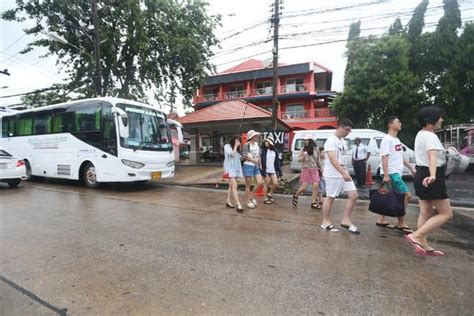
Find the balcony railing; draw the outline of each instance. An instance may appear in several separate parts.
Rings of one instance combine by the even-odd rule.
[[[224,99],[228,100],[233,99],[241,98],[246,97],[246,91],[244,90],[238,90],[240,91],[225,92],[224,95]]]
[[[258,88],[253,90],[252,92],[252,96],[269,96],[273,94],[273,88],[271,87],[266,87],[264,88]]]
[[[282,94],[297,93],[308,92],[309,90],[309,85],[303,84],[289,84],[291,85],[286,85],[281,87],[281,92]]]
[[[204,94],[202,98],[202,100],[207,101],[217,101],[218,99],[218,94],[216,93],[212,93],[214,94]]]
[[[287,111],[281,113],[281,117],[283,120],[287,120],[302,119],[310,118],[310,112],[308,111]]]
[[[315,109],[314,112],[314,117],[335,117],[336,115],[334,111],[329,109]]]

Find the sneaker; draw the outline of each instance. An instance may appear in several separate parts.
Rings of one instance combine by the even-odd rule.
[[[259,205],[257,204],[257,200],[254,198],[253,198],[250,200],[254,205],[255,206]]]
[[[250,201],[249,202],[247,205],[248,208],[251,209],[255,209],[256,205],[255,207],[255,204]]]

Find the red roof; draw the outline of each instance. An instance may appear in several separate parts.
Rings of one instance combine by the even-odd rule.
[[[223,71],[218,74],[222,74],[231,73],[252,70],[264,68],[263,61],[255,59],[250,59],[240,64]]]
[[[271,119],[272,113],[258,106],[243,100],[233,100],[229,101],[224,101],[191,113],[178,119],[179,122],[183,124],[196,124],[209,122],[226,121],[257,119]],[[280,120],[280,123],[287,126],[284,122]]]

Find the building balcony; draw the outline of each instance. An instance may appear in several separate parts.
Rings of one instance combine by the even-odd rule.
[[[229,100],[242,98],[247,97],[246,91],[244,90],[240,90],[236,91],[226,92],[222,95],[224,96],[224,100]]]
[[[217,93],[212,93],[214,94],[207,94],[203,95],[201,100],[204,101],[215,101],[219,100],[219,97]]]
[[[310,111],[287,111],[281,113],[281,119],[286,120],[292,120],[305,119],[309,119],[310,117]]]
[[[334,111],[327,108],[322,108],[324,109],[315,109],[314,112],[314,117],[318,118],[319,117],[335,117],[337,116]]]
[[[302,93],[311,91],[310,90],[310,88],[309,84],[289,84],[291,85],[286,85],[281,87],[281,94]]]

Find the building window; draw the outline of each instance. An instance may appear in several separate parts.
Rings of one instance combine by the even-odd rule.
[[[273,91],[273,85],[271,81],[267,82],[260,82],[256,84],[256,95],[272,95]]]
[[[282,113],[282,118],[285,119],[301,119],[309,117],[308,113],[304,109],[304,105],[302,104],[295,104],[293,105],[287,105],[286,107],[286,111]]]
[[[302,92],[306,91],[306,88],[304,84],[304,79],[302,78],[291,78],[293,79],[288,79],[286,80],[286,84],[282,89],[282,93],[287,93]]]
[[[214,101],[218,99],[218,88],[209,88],[204,90],[204,94],[203,97],[205,101]]]
[[[243,85],[235,85],[230,87],[229,88],[229,93],[228,91],[225,95],[226,99],[232,99],[241,98],[245,96],[245,91]]]

